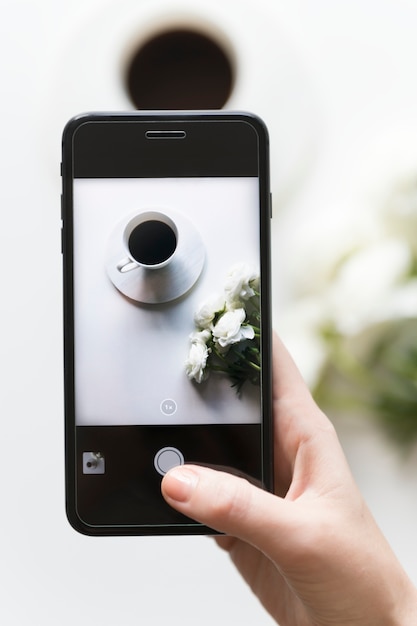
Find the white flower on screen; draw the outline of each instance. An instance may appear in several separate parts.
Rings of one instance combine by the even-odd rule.
[[[212,331],[214,341],[222,348],[226,348],[245,339],[253,339],[255,335],[253,327],[249,325],[243,325],[246,315],[245,310],[242,308],[227,311],[222,315],[214,327]]]
[[[194,316],[194,321],[196,326],[201,329],[206,329],[210,328],[216,315],[225,309],[225,300],[223,294],[212,294],[206,301],[201,304]]]
[[[206,367],[207,361],[210,351],[206,343],[211,337],[210,331],[206,330],[199,332],[195,332],[190,336],[191,344],[187,360],[186,359],[185,368],[188,378],[196,380],[196,382],[201,383],[206,377]]]
[[[242,305],[242,301],[245,301],[254,296],[259,290],[259,273],[252,267],[245,263],[240,263],[233,266],[229,271],[227,275],[224,289],[225,291],[228,308],[238,308]]]

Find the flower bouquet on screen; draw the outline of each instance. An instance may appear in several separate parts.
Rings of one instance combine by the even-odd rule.
[[[196,312],[194,317],[195,329],[190,336],[190,348],[185,367],[188,377],[200,384],[212,373],[228,376],[238,394],[247,381],[255,385],[260,385],[260,311],[259,272],[246,264],[242,263],[233,266],[228,273],[222,291],[209,297]]]

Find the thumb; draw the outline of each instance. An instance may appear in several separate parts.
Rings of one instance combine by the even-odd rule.
[[[276,553],[276,542],[281,530],[291,528],[292,520],[291,503],[286,501],[251,484],[246,480],[227,473],[200,466],[186,465],[175,467],[167,473],[162,482],[162,493],[167,503],[180,512],[216,530],[239,538],[254,545],[268,554]]]

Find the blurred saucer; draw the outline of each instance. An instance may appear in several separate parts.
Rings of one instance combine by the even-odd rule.
[[[176,224],[178,231],[178,242],[176,251],[170,263],[166,266],[159,269],[149,269],[139,266],[127,272],[119,272],[118,267],[120,261],[126,257],[123,245],[123,233],[126,225],[132,217],[141,213],[141,211],[137,211],[117,224],[110,237],[106,254],[106,267],[107,273],[114,286],[123,294],[134,301],[146,304],[161,304],[175,300],[187,293],[194,285],[198,279],[203,269],[205,258],[205,248],[202,238],[195,226],[181,214],[164,208],[163,213],[169,216]],[[146,208],[143,212],[147,212],[150,208]]]

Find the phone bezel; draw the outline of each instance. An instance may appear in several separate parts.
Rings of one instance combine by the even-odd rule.
[[[111,127],[116,142],[121,133],[121,129],[125,129],[123,141],[129,136],[131,150],[135,150],[135,141],[130,139],[131,130],[146,123],[150,128],[164,130],[182,130],[189,124],[220,124],[223,129],[232,129],[235,122],[247,124],[255,131],[257,144],[256,157],[256,166],[260,187],[260,242],[262,277],[261,297],[262,327],[261,339],[262,353],[262,444],[263,487],[273,491],[273,462],[272,447],[273,435],[272,402],[271,327],[271,301],[270,220],[271,216],[268,132],[262,120],[252,114],[239,112],[191,112],[141,112],[123,113],[87,113],[71,119],[64,129],[62,143],[62,215],[63,227],[62,240],[64,279],[64,373],[65,397],[66,497],[67,516],[72,526],[81,533],[91,535],[139,535],[212,534],[213,530],[199,524],[195,526],[121,526],[91,527],[83,523],[77,514],[75,449],[76,445],[74,389],[74,339],[73,242],[72,210],[73,202],[73,179],[80,176],[80,163],[74,157],[74,145],[78,133],[83,132],[89,125],[89,131],[94,128],[102,141],[85,142],[80,153],[84,155],[83,170],[85,177],[105,177],[109,175],[123,178],[154,175],[189,176],[191,171],[178,160],[178,167],[173,171],[170,164],[158,163],[155,170],[155,159],[150,161],[148,169],[142,165],[139,175],[137,167],[131,168],[132,161],[128,149],[124,163],[109,158],[106,166],[106,138]],[[254,171],[254,163],[245,164],[244,154],[237,144],[231,144],[230,132],[223,141],[224,146],[229,141],[227,150],[220,153],[213,164],[212,151],[208,149],[198,168],[194,168],[195,175],[244,175]],[[182,138],[162,140],[178,145]],[[216,146],[216,135],[212,133],[211,138]],[[187,162],[189,166],[191,156],[187,156]]]

